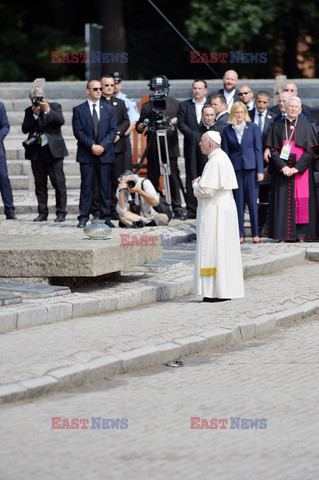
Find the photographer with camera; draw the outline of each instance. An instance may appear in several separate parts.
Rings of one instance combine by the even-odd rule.
[[[160,197],[149,179],[142,178],[128,170],[119,177],[119,185],[117,191],[117,196],[118,200],[117,207],[117,211],[119,215],[119,227],[141,228],[145,226],[167,225],[169,221],[168,216],[164,213],[157,213],[155,209],[160,204]]]
[[[48,198],[47,177],[49,176],[52,185],[55,190],[56,200],[56,217],[55,222],[61,222],[65,221],[66,213],[66,203],[67,199],[66,190],[65,177],[63,169],[63,158],[68,155],[61,131],[61,127],[64,123],[64,119],[61,105],[57,103],[48,103],[44,96],[43,91],[39,88],[33,88],[30,93],[30,98],[32,105],[25,110],[25,115],[22,127],[23,133],[28,134],[28,139],[22,144],[25,148],[25,158],[30,160],[35,182],[35,191],[38,203],[38,215],[33,221],[46,221],[48,216]]]
[[[179,155],[179,151],[177,127],[177,116],[180,102],[177,100],[168,96],[170,84],[166,76],[162,75],[151,79],[148,85],[150,88],[150,101],[143,104],[140,117],[135,128],[139,133],[143,133],[147,126],[147,154],[146,154],[148,165],[147,172],[147,176],[158,191],[159,187],[160,163],[157,144],[156,131],[165,129],[167,137],[168,151],[170,168],[169,183],[171,195],[171,204],[174,214],[174,218],[183,219],[185,216],[182,210],[181,201],[180,190],[182,186],[177,160]],[[162,160],[165,164],[165,153],[161,147]]]

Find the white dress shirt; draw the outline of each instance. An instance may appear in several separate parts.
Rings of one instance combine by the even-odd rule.
[[[91,114],[93,117],[93,104],[95,103],[96,107],[97,117],[98,115],[98,120],[100,120],[100,102],[99,98],[96,102],[92,102],[90,99],[87,99],[87,103],[88,102]]]

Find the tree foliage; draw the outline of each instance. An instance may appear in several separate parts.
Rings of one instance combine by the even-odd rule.
[[[103,50],[115,52],[128,51],[127,78],[144,79],[159,74],[165,74],[170,78],[213,77],[206,65],[190,63],[190,49],[178,35],[146,0],[137,1],[133,0],[99,0],[94,3],[81,0],[55,0],[24,2],[20,0],[0,1],[0,81],[30,81],[36,76],[45,76],[47,80],[70,79],[84,79],[85,64],[52,63],[51,51],[59,51],[67,53],[84,52],[84,23],[104,24],[104,37]],[[289,77],[297,77],[302,75],[297,63],[297,50],[301,40],[305,46],[305,56],[315,59],[318,76],[319,60],[319,37],[317,33],[319,18],[319,10],[314,0],[293,0],[289,2],[282,0],[217,0],[213,3],[205,0],[154,0],[154,2],[198,51],[205,52],[267,52],[267,63],[236,64],[232,65],[218,63],[212,66],[221,77],[227,68],[235,68],[241,76],[260,78],[273,77],[280,67]],[[111,63],[104,71],[113,72],[114,68]]]

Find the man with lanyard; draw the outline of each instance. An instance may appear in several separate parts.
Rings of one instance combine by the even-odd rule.
[[[313,165],[314,149],[317,145],[317,140],[311,124],[299,117],[301,110],[301,101],[299,97],[289,97],[286,102],[286,108],[287,116],[281,120],[274,123],[267,139],[267,145],[271,151],[271,162],[273,166],[271,192],[269,237],[279,240],[291,241],[308,240],[318,238],[318,224],[315,185],[313,171]]]

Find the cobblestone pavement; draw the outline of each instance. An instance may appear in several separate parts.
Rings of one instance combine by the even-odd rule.
[[[119,376],[108,382],[58,394],[31,402],[2,406],[0,410],[1,435],[3,440],[0,454],[0,480],[53,480],[57,479],[118,480],[212,480],[314,480],[318,479],[319,459],[318,455],[319,425],[318,406],[319,320],[314,318],[249,343],[215,352],[206,357],[186,358],[184,368],[158,367],[141,373]],[[228,419],[228,429],[190,429],[190,417]],[[88,429],[51,429],[52,417],[89,419]],[[246,419],[267,419],[267,429],[229,429],[231,416]],[[128,419],[128,429],[92,429],[92,416],[107,419]]]
[[[161,345],[179,339],[196,335],[219,327],[230,328],[263,315],[287,310],[318,299],[319,270],[318,263],[306,263],[300,266],[290,268],[267,275],[245,278],[246,298],[215,304],[202,303],[196,296],[188,296],[174,299],[168,302],[155,304],[98,315],[73,319],[64,322],[42,325],[13,331],[0,336],[1,361],[0,366],[0,385],[8,384],[41,376],[55,369],[84,363],[109,355],[113,355],[139,348]],[[181,270],[181,275],[186,274]]]

